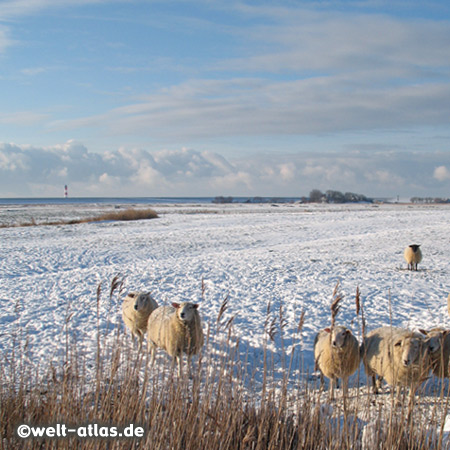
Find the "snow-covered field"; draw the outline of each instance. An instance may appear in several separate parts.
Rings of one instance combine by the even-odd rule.
[[[299,373],[313,373],[313,341],[318,330],[329,325],[332,293],[338,280],[345,298],[337,322],[351,327],[359,339],[361,323],[355,312],[355,291],[359,287],[369,330],[385,323],[417,329],[450,324],[446,301],[450,288],[450,206],[372,205],[254,205],[174,204],[153,206],[161,218],[146,221],[90,223],[71,225],[0,228],[2,247],[0,262],[0,355],[10,356],[13,346],[24,349],[31,363],[42,366],[47,361],[59,359],[64,351],[67,328],[81,351],[95,353],[97,325],[97,286],[101,283],[106,293],[113,277],[119,273],[124,277],[125,290],[150,290],[160,304],[173,301],[198,301],[205,328],[209,325],[213,331],[221,304],[228,295],[227,319],[235,316],[232,333],[240,339],[240,351],[258,380],[265,341],[273,354],[276,369],[282,376],[282,361],[293,356],[292,379],[298,379]],[[31,217],[37,222],[55,217],[86,216],[105,208],[91,205],[31,207],[0,207],[0,223],[25,221]],[[120,299],[114,297],[111,305],[106,294],[100,304],[100,327],[112,334],[117,326],[123,327],[120,315]],[[412,243],[421,244],[423,259],[418,272],[407,271],[403,255],[404,248]],[[264,324],[268,321],[276,331],[274,342],[268,339]],[[297,330],[302,311],[306,313],[300,334]]]

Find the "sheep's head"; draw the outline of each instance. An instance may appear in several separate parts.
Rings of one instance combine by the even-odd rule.
[[[151,300],[151,298],[150,293],[136,292],[132,292],[127,295],[127,298],[131,298],[133,301],[133,308],[137,311],[141,311],[147,308]]]
[[[198,309],[198,304],[194,304],[189,302],[184,302],[180,304],[178,303],[172,303],[172,305],[176,310],[177,317],[183,322],[189,322],[193,320],[195,314],[197,309]]]
[[[440,328],[436,328],[428,331],[422,329],[418,330],[423,334],[427,336],[426,341],[428,345],[428,350],[431,355],[435,354],[440,353],[444,345],[444,341],[446,337],[450,332],[449,330],[445,330]]]
[[[394,351],[400,354],[400,360],[404,367],[408,367],[413,365],[419,363],[420,358],[423,357],[425,352],[422,351],[425,341],[417,336],[409,335],[411,336],[404,336],[400,337],[394,341]]]
[[[335,349],[340,349],[344,347],[347,337],[347,336],[351,335],[351,331],[348,329],[344,327],[340,326],[337,326],[333,328],[325,328],[326,332],[330,333],[331,346]]]

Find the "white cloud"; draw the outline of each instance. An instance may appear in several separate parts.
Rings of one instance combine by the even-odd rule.
[[[63,185],[68,184],[71,196],[209,196],[222,195],[245,196],[305,196],[314,188],[325,190],[329,189],[360,193],[370,196],[448,196],[448,186],[442,183],[449,180],[450,155],[446,152],[358,152],[352,151],[341,153],[323,152],[265,155],[256,154],[238,159],[228,159],[219,154],[205,151],[201,152],[190,149],[152,151],[121,148],[100,154],[91,152],[81,142],[69,141],[64,144],[43,148],[10,144],[0,144],[0,196],[14,196],[61,195]]]
[[[9,38],[9,29],[6,27],[0,25],[0,54],[4,53],[6,49],[12,45],[13,45],[13,41]]]
[[[279,172],[282,180],[288,182],[293,181],[295,177],[296,169],[295,165],[292,163],[284,163],[286,164],[281,164],[277,167],[279,167]]]
[[[444,166],[438,166],[434,171],[434,178],[441,182],[445,181],[450,180],[450,170],[446,169],[448,168]]]
[[[27,127],[32,125],[41,124],[47,120],[49,116],[47,114],[30,111],[21,111],[17,112],[11,112],[0,114],[0,124],[11,126],[12,125],[18,125]]]

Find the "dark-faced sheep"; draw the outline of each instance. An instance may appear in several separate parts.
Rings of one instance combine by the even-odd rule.
[[[345,399],[348,389],[348,378],[358,369],[360,362],[359,343],[350,330],[342,326],[334,326],[331,328],[326,328],[320,331],[316,336],[314,344],[314,354],[316,367],[321,371],[321,381],[323,381],[323,374],[330,379],[330,398],[334,398],[334,383],[337,383],[338,379],[342,377],[343,383],[343,394]]]
[[[130,292],[125,298],[122,305],[122,316],[125,324],[130,329],[134,341],[136,336],[139,341],[139,350],[142,346],[142,342],[147,329],[148,316],[158,307],[157,302],[151,297],[150,293],[140,292]]]
[[[418,265],[422,260],[422,253],[420,247],[420,245],[414,244],[412,244],[405,248],[404,253],[404,257],[408,265],[408,269],[411,270],[418,270]]]
[[[148,333],[148,343],[152,358],[153,364],[157,347],[164,349],[173,359],[173,363],[178,362],[178,375],[182,376],[182,370],[183,352],[188,356],[188,364],[189,368],[191,356],[199,353],[203,345],[204,340],[200,316],[198,312],[198,305],[189,302],[185,302],[180,304],[172,302],[172,306],[161,306],[154,311],[149,318],[147,331]]]
[[[383,378],[390,385],[396,387],[398,394],[402,386],[410,386],[410,399],[419,385],[428,377],[431,367],[431,362],[429,354],[429,344],[420,333],[416,333],[405,329],[390,327],[382,327],[373,330],[365,336],[361,350],[361,354],[367,375],[372,377],[374,393],[377,393]]]

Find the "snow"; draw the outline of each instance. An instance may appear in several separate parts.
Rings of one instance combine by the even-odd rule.
[[[224,320],[234,317],[233,331],[239,342],[239,350],[257,381],[265,346],[273,352],[275,376],[283,377],[283,363],[292,359],[291,380],[314,373],[313,343],[316,332],[330,324],[330,304],[337,281],[345,297],[337,322],[349,326],[360,340],[362,323],[355,311],[355,294],[358,286],[361,293],[368,329],[388,324],[416,329],[449,325],[446,300],[449,291],[450,209],[449,205],[301,205],[240,204],[220,205],[198,204],[155,204],[160,218],[146,221],[89,223],[70,225],[0,228],[2,247],[0,266],[0,355],[10,356],[14,348],[24,349],[27,359],[37,367],[45,367],[46,362],[57,361],[64,352],[67,330],[81,352],[95,354],[97,330],[97,288],[100,282],[104,292],[99,303],[99,326],[106,336],[113,335],[116,327],[124,327],[120,314],[120,297],[108,298],[109,283],[119,272],[124,280],[123,296],[130,290],[149,290],[160,305],[174,301],[191,301],[199,303],[205,330],[209,325],[214,331],[217,316],[224,299],[229,298]],[[9,206],[0,208],[1,223],[32,216],[37,223],[52,217],[88,216],[109,206],[102,205],[56,205],[20,207]],[[402,255],[405,247],[412,243],[421,244],[423,259],[417,272],[408,271]],[[276,330],[274,342],[267,337],[268,323]],[[299,333],[297,329],[303,311],[305,323]]]

